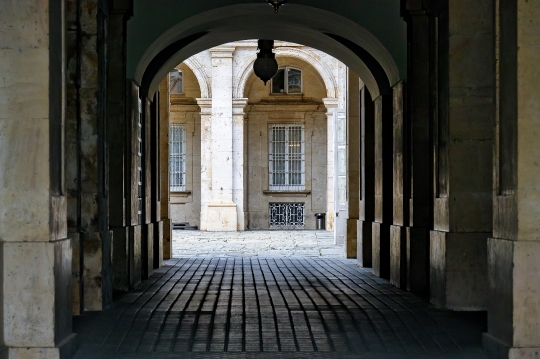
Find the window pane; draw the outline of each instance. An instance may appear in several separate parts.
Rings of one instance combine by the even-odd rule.
[[[279,69],[277,73],[272,80],[272,93],[284,93],[285,91],[285,86],[284,88],[285,82],[285,69]]]
[[[346,184],[346,177],[340,177],[338,180],[338,200],[340,205],[342,205],[346,204],[347,197],[346,194],[347,189]]]
[[[180,71],[174,71],[170,73],[170,93],[173,94],[182,94],[183,92],[183,73]]]
[[[170,133],[169,137],[170,143],[170,183],[171,191],[181,191],[185,190],[185,175],[186,171],[185,160],[185,126],[174,124],[170,126]]]
[[[302,74],[300,70],[289,68],[288,73],[288,93],[291,94],[301,94],[302,92]]]

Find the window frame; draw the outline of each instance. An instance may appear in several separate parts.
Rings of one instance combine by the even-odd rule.
[[[284,69],[284,82],[285,88],[283,93],[279,92],[273,92],[273,84],[274,78],[271,79],[270,90],[271,95],[285,95],[283,94],[292,95],[302,95],[303,93],[303,83],[304,85],[303,76],[303,70],[299,68],[292,66],[283,66],[278,68],[278,73],[280,69]],[[291,69],[296,70],[300,72],[300,93],[296,93],[290,94],[289,91],[289,81],[288,83],[289,71]]]
[[[187,170],[186,165],[187,140],[186,133],[186,124],[170,124],[169,129],[169,189],[171,193],[178,192],[182,192],[186,191]],[[181,182],[178,186],[173,185],[173,174],[177,173],[181,174],[180,175],[180,182]],[[179,141],[174,141],[173,131],[176,127],[180,130],[180,134]],[[180,162],[179,171],[173,171],[173,162],[177,157]],[[175,142],[179,142],[180,153],[173,153],[173,146]]]
[[[183,74],[184,76],[183,70],[179,68],[175,68],[174,71],[170,71],[169,74],[169,93],[172,95],[184,95],[185,91],[184,80],[185,80]],[[178,93],[173,93],[171,90],[171,74],[176,72],[182,74],[181,89],[182,90]]]
[[[305,140],[305,128],[304,124],[294,123],[269,124],[268,131],[269,131],[268,140],[268,176],[269,181],[268,183],[270,191],[291,192],[298,192],[305,191],[306,185],[306,163]],[[284,145],[285,149],[284,158],[284,167],[285,182],[283,185],[279,184],[278,185],[274,184],[274,169],[275,155],[272,148],[274,143],[274,129],[278,127],[285,127],[285,132]],[[301,180],[299,185],[289,183],[290,174],[294,172],[290,172],[291,164],[289,138],[290,133],[289,129],[293,127],[300,127],[301,138],[300,161]]]

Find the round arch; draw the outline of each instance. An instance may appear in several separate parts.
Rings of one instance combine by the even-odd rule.
[[[185,65],[191,69],[195,75],[198,81],[200,87],[201,93],[201,98],[211,98],[212,94],[211,93],[210,78],[207,73],[204,67],[198,60],[196,56],[193,56],[188,58],[183,61]]]
[[[280,47],[275,50],[276,57],[289,57],[298,59],[308,63],[315,68],[323,80],[327,91],[327,98],[337,98],[337,88],[338,84],[334,74],[327,65],[327,64],[320,60],[311,56],[308,51],[292,47]],[[234,91],[233,96],[236,98],[240,98],[244,97],[245,86],[246,86],[248,80],[253,73],[253,63],[255,59],[251,61],[246,61],[239,72],[240,75],[234,79]]]
[[[224,7],[194,16],[174,26],[159,37],[146,51],[137,65],[133,77],[141,86],[143,93],[152,94],[157,88],[161,79],[170,68],[199,52],[224,43],[255,38],[271,38],[279,34],[278,40],[298,43],[318,49],[333,56],[358,73],[375,99],[381,94],[390,94],[392,85],[403,79],[394,60],[381,43],[369,32],[353,21],[331,12],[301,5],[290,5],[287,12],[281,13],[277,16],[271,12],[269,17],[266,4],[248,4]],[[321,22],[326,26],[321,28]]]

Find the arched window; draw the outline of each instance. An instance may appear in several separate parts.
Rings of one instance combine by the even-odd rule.
[[[184,92],[183,79],[183,74],[182,70],[178,69],[173,70],[175,71],[170,72],[170,84],[169,82],[170,88],[170,94],[183,94]]]
[[[279,68],[277,73],[272,80],[271,86],[271,90],[272,94],[278,94],[282,93],[287,94],[302,94],[302,70],[292,67],[285,67]]]

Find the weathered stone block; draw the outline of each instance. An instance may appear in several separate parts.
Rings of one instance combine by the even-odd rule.
[[[130,256],[129,247],[129,227],[122,227],[118,228],[113,228],[113,255],[112,264],[114,273],[113,280],[113,289],[119,291],[125,291],[129,290],[129,254]]]
[[[357,236],[358,240],[357,247],[357,261],[359,265],[365,268],[369,268],[372,267],[372,223],[360,220],[358,220],[357,227]]]
[[[356,219],[347,219],[347,229],[346,240],[344,246],[345,254],[346,258],[354,259],[357,258],[357,238],[358,232],[357,228],[358,220]]]
[[[143,226],[143,230],[141,250],[142,266],[142,280],[147,279],[152,276],[153,272],[154,262],[154,225],[155,224],[151,223]]]
[[[154,224],[153,252],[153,268],[155,269],[159,268],[163,266],[163,251],[164,229],[164,223],[165,222],[161,221]]]
[[[487,243],[488,233],[451,233],[431,231],[430,250],[430,295],[432,303],[440,307],[449,309],[470,311],[486,309],[487,301]]]
[[[407,275],[406,271],[407,265],[407,250],[406,231],[404,227],[403,226],[391,226],[390,251],[390,282],[395,286],[402,289],[405,289],[407,285]]]
[[[429,250],[430,246],[428,230],[424,228],[412,227],[406,227],[406,257],[407,267],[406,271],[407,275],[407,290],[420,293],[428,290],[430,282],[429,281],[430,276],[429,267]]]
[[[390,226],[382,223],[372,223],[372,268],[373,274],[385,279],[390,279]]]
[[[103,278],[102,274],[103,266],[103,239],[100,233],[82,233],[83,253],[83,295],[84,311],[99,311],[103,309]]]
[[[142,247],[142,226],[134,226],[129,228],[129,285],[130,289],[135,288],[140,285],[141,281],[142,267],[142,260],[141,255]]]

